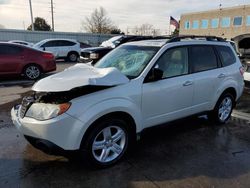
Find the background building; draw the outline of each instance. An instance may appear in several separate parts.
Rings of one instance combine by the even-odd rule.
[[[182,14],[180,21],[180,35],[212,35],[219,36],[230,39],[243,34],[250,33],[250,5],[245,5],[243,6],[239,6],[227,8],[222,8],[214,10],[198,12]]]

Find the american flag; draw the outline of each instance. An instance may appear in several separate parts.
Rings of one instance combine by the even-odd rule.
[[[176,27],[178,30],[179,26],[179,22],[171,16],[170,17],[170,25],[172,25]]]

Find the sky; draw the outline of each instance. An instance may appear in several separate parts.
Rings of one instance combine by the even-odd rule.
[[[164,34],[169,28],[169,17],[172,16],[178,20],[182,13],[193,12],[214,9],[218,9],[220,4],[225,8],[233,6],[250,4],[250,0],[215,0],[211,1],[197,0],[53,0],[54,10],[55,31],[76,32],[81,31],[82,23],[86,16],[90,16],[94,9],[102,6],[107,11],[108,15],[116,26],[126,33],[126,31],[146,23],[151,24],[157,29],[158,29]],[[29,0],[0,0],[0,24],[9,29],[25,29],[29,26],[31,22],[29,4]],[[38,16],[45,18],[47,22],[51,25],[51,13],[50,4],[51,0],[31,0],[34,18]]]

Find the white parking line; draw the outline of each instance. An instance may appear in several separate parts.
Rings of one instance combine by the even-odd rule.
[[[250,114],[248,113],[238,112],[240,111],[234,110],[232,114],[232,118],[233,117],[245,120],[250,121]]]

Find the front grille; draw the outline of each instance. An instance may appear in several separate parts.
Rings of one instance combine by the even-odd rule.
[[[32,97],[24,97],[21,104],[20,113],[20,117],[23,118],[24,118],[27,111],[30,107],[34,101],[34,98]]]
[[[90,53],[88,52],[81,52],[81,56],[85,58],[90,58]]]

